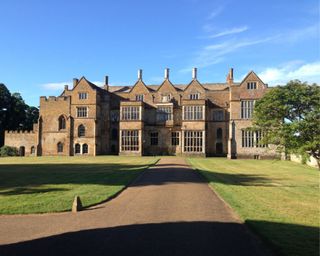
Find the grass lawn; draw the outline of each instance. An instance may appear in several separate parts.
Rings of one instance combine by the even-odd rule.
[[[319,255],[319,172],[317,169],[286,161],[229,160],[224,158],[210,158],[204,159],[192,158],[188,161],[205,176],[214,190],[235,210],[245,223],[249,226],[274,248],[279,253],[285,255],[298,255],[303,256]]]
[[[75,195],[79,195],[85,207],[95,204],[105,200],[122,189],[147,167],[155,163],[159,159],[152,157],[130,157],[108,156],[100,156],[96,157],[28,157],[0,158],[0,214],[12,214],[33,213],[56,212],[70,210]]]

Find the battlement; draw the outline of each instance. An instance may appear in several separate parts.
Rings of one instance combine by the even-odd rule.
[[[35,131],[31,130],[33,131],[25,130],[26,131],[18,130],[7,130],[6,129],[5,134],[35,134]]]
[[[41,96],[40,99],[41,103],[42,101],[49,102],[63,101],[67,101],[71,98],[68,96],[61,96],[55,97],[57,96],[51,96],[47,97],[45,96]]]

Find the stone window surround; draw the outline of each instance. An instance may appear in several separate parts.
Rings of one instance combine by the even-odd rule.
[[[89,152],[89,145],[86,143],[82,143],[78,142],[74,144],[74,154],[77,155],[89,154],[90,150]],[[85,145],[87,145],[87,153],[83,153],[84,144]],[[79,151],[81,152],[77,153],[76,152],[76,146],[79,145]]]

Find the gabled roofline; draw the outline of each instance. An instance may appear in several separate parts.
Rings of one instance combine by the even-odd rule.
[[[168,81],[171,86],[173,87],[176,92],[177,92],[177,89],[170,80],[170,79],[167,78],[165,79],[164,80],[157,89],[157,90],[154,91],[157,92],[158,92],[161,87],[163,86],[166,81]]]
[[[244,78],[239,84],[240,87],[249,76],[250,74],[254,74],[265,87],[267,88],[267,86],[256,73],[252,70],[248,72],[248,73]]]
[[[186,91],[189,86],[194,82],[198,82],[198,85],[199,83],[201,87],[206,91],[208,90],[197,80],[199,79],[192,79],[189,83],[183,90],[184,91]]]
[[[133,85],[128,93],[131,93],[132,91],[135,87],[135,85],[136,87],[138,83],[141,82],[143,85],[148,91],[149,93],[150,91],[150,90],[143,81],[142,79],[138,79],[138,81]]]

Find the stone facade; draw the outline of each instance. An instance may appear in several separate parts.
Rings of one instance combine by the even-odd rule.
[[[230,69],[225,83],[200,83],[197,79],[197,70],[193,69],[191,83],[184,85],[173,85],[169,78],[169,69],[166,69],[163,83],[159,85],[146,85],[142,78],[142,70],[138,70],[138,81],[132,86],[109,86],[107,76],[103,87],[98,87],[84,78],[74,79],[72,89],[67,86],[59,97],[40,97],[40,118],[33,131],[27,133],[7,131],[5,135],[5,144],[26,150],[22,154],[39,156],[54,155],[100,155],[109,154],[132,155],[164,155],[227,156],[231,158],[268,158],[275,157],[275,152],[268,147],[258,143],[262,135],[254,132],[248,132],[244,130],[252,125],[251,120],[254,101],[262,97],[268,89],[267,85],[252,71],[239,83],[233,82],[233,69]]]

